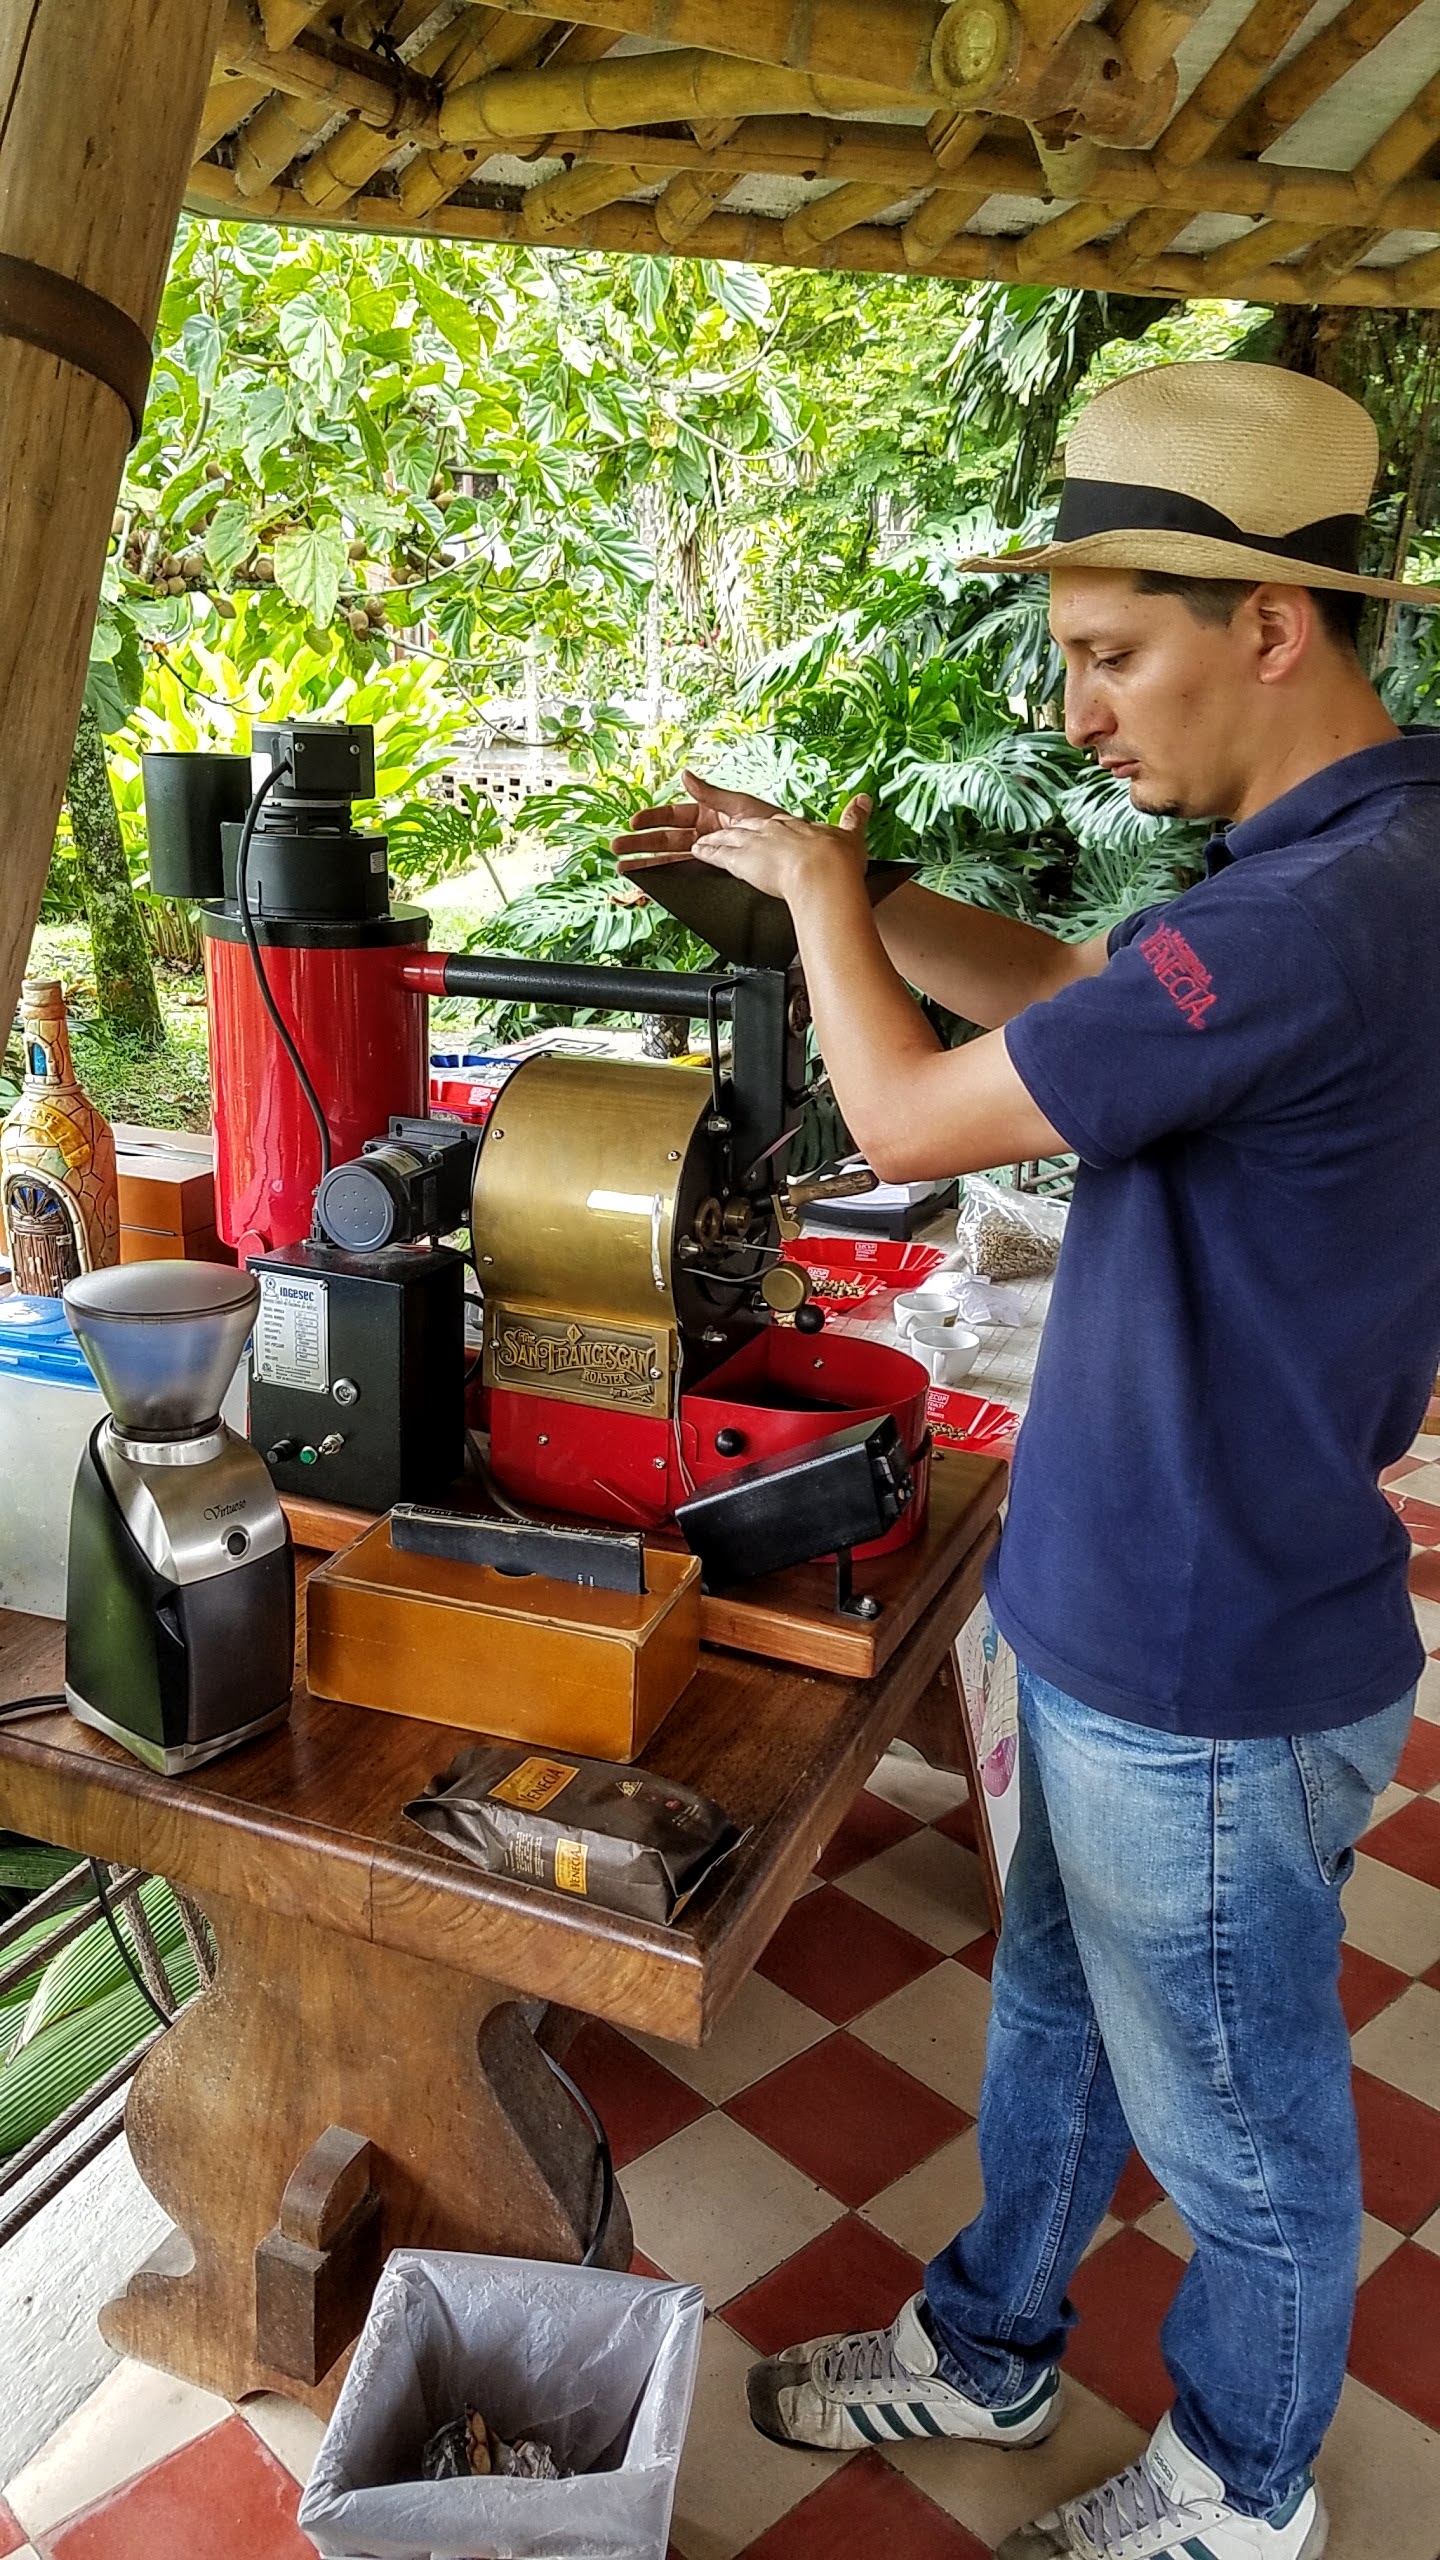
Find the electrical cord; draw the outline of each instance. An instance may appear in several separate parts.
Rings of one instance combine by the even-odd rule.
[[[102,1913],[131,1979],[160,2023],[167,2027],[174,2023],[175,2012],[167,2009],[158,2001],[145,1980],[136,1961],[121,1932],[99,1861],[92,1857],[88,1861]]]
[[[65,1692],[38,1694],[0,1703],[0,1724],[12,1721],[17,1722],[47,1712],[55,1707],[65,1707],[68,1703]]]
[[[601,2198],[595,2228],[579,2263],[583,2268],[593,2265],[607,2233],[613,2208],[615,2185],[613,2158],[609,2141],[600,2117],[583,2091],[558,2061],[542,2047],[537,2047],[544,2062],[584,2117],[595,2139],[601,2175]]]
[[[236,893],[241,925],[262,1001],[280,1042],[290,1062],[318,1130],[322,1181],[332,1168],[331,1138],[324,1111],[295,1041],[282,1016],[267,977],[248,896],[248,864],[255,826],[264,800],[276,783],[290,774],[290,766],[283,761],[273,765],[252,796],[241,828],[236,867]]]

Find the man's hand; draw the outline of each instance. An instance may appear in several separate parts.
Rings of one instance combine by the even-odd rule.
[[[689,800],[642,810],[636,814],[631,830],[612,839],[612,850],[617,858],[691,854],[697,838],[717,832],[739,817],[762,819],[783,815],[775,806],[758,797],[719,789],[687,769],[681,777],[693,796]]]
[[[682,777],[693,799],[639,812],[634,830],[612,840],[616,857],[692,855],[747,880],[766,893],[785,899],[817,856],[832,862],[837,852],[862,871],[866,860],[865,827],[872,804],[866,795],[857,796],[844,811],[838,828],[820,826],[784,812],[753,795],[727,790],[687,770]]]

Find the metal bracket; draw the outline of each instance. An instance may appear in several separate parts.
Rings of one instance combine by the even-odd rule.
[[[853,1590],[852,1567],[852,1549],[842,1548],[836,1552],[836,1595],[835,1604],[837,1613],[870,1622],[880,1615],[883,1604],[871,1594],[855,1594]]]

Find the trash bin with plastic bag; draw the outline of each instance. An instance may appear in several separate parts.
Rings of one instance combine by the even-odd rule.
[[[386,2265],[300,2507],[298,2522],[322,2554],[363,2560],[664,2560],[676,2478],[695,2379],[704,2307],[699,2288],[562,2264],[453,2253],[396,2251]],[[423,2447],[468,2408],[478,2408],[501,2439],[529,2438],[548,2447],[564,2477],[553,2480],[496,2476],[427,2480],[420,2476]]]

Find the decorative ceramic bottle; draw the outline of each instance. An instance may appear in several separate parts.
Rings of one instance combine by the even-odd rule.
[[[25,978],[21,998],[25,1074],[21,1097],[0,1126],[0,1192],[16,1290],[31,1296],[59,1296],[68,1278],[118,1262],[119,1222],[114,1139],[109,1125],[77,1084],[72,1063],[63,988],[57,980]]]

